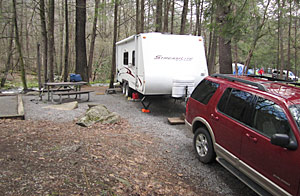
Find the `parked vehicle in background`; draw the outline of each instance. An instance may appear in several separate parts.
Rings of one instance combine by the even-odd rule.
[[[287,70],[283,70],[283,71],[282,75],[283,79],[294,81],[298,81],[298,77],[294,75],[295,74],[291,71],[289,71],[289,75],[287,78]],[[273,69],[272,72],[272,77],[275,78],[280,78],[280,70]]]
[[[143,34],[134,35],[116,43],[116,59],[117,81],[121,83],[123,87],[123,93],[127,96],[131,96],[133,90],[145,95],[172,95],[172,97],[178,98],[190,95],[199,82],[208,75],[208,71],[207,66],[204,48],[204,42],[203,38],[199,36],[183,35],[174,35],[158,33],[141,33]]]
[[[287,195],[300,195],[300,151],[299,147],[300,139],[300,88],[295,86],[281,82],[273,82],[274,79],[263,76],[238,76],[218,74],[206,77],[196,88],[187,102],[186,111],[186,125],[191,129],[194,134],[194,138],[193,142],[197,158],[204,163],[209,163],[216,160],[227,169],[260,195],[274,195],[278,196]]]

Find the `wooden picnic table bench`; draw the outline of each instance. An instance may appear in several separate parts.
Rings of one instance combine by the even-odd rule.
[[[88,94],[88,98],[87,101],[89,101],[90,97],[90,93],[95,91],[90,90],[87,90],[85,91],[76,91],[62,92],[58,91],[60,92],[55,92],[54,95],[58,95],[59,97],[59,103],[62,103],[62,96],[65,96],[76,95],[75,99],[77,99],[77,95],[81,96],[79,95],[84,94]]]

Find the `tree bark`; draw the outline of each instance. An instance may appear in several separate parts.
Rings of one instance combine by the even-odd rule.
[[[294,26],[294,48],[295,48],[294,53],[294,57],[295,73],[293,73],[297,76],[298,75],[297,70],[297,14],[298,14],[296,11],[296,16],[294,22],[295,23]]]
[[[175,0],[172,0],[172,4],[171,19],[171,34],[175,33],[174,32],[174,19],[175,5]]]
[[[140,28],[140,32],[143,33],[144,31],[144,25],[145,11],[145,1],[143,0],[141,0],[141,15]]]
[[[80,74],[83,80],[84,81],[89,82],[88,72],[87,67],[86,43],[85,34],[86,34],[85,30],[86,26],[86,1],[84,0],[76,0],[76,34],[75,38],[76,56],[76,74]]]
[[[288,57],[287,62],[287,68],[286,66],[287,72],[287,79],[290,79],[288,78],[289,74],[289,72],[291,67],[290,63],[291,65],[291,30],[292,26],[291,28],[292,22],[292,1],[290,0],[289,3],[290,4],[289,7],[289,15],[290,13],[289,20],[288,35],[288,50],[287,59]]]
[[[118,20],[117,22],[118,16],[117,18],[118,14],[118,6],[119,0],[115,0],[114,11],[114,25],[113,42],[113,50],[112,59],[111,74],[110,83],[109,87],[112,88],[113,88],[114,79],[116,72],[116,49],[117,33],[117,28]]]
[[[60,5],[62,9],[61,10],[60,12],[59,10],[59,18],[61,22],[60,27],[60,38],[59,49],[60,47],[59,51],[60,55],[59,53],[59,67],[58,71],[57,71],[60,76],[62,75],[63,65],[63,52],[64,34],[63,36],[64,32],[64,22],[63,24],[64,18],[63,14],[64,10],[64,1],[61,1],[61,5]]]
[[[282,25],[279,21],[278,28],[279,26],[279,33],[280,49],[280,76],[281,80],[283,77],[284,61],[284,56],[283,39],[283,35],[282,30],[283,32]],[[281,8],[281,5],[280,0],[278,0],[278,9],[280,10],[279,17],[280,21],[282,18],[282,8],[283,6],[284,8],[285,0],[283,0],[282,6]]]
[[[168,18],[169,14],[170,0],[165,0],[164,3],[164,19],[163,28],[163,32],[168,32]]]
[[[224,33],[223,34],[220,30],[219,35],[219,57],[220,73],[225,74],[231,74],[232,72],[232,62],[231,43],[231,38],[227,38]],[[231,11],[230,3],[228,0],[226,1],[218,1],[217,10],[217,20],[219,24],[219,29],[223,30],[228,21],[226,19],[227,13],[228,15]]]
[[[6,82],[7,77],[9,70],[11,67],[11,61],[13,53],[13,46],[12,48],[13,44],[14,30],[14,23],[12,23],[11,28],[9,43],[8,49],[8,53],[7,60],[5,65],[5,69],[3,75],[1,79],[1,84],[0,86],[3,87],[4,87],[4,86]]]
[[[208,68],[209,74],[215,73],[216,72],[215,67],[216,62],[217,46],[218,37],[215,28],[214,31],[212,33],[212,38],[209,56],[208,63]]]
[[[49,81],[53,82],[54,80],[54,46],[54,0],[49,0],[49,30],[48,28],[49,34]]]
[[[91,38],[90,48],[89,52],[88,69],[88,75],[90,79],[92,75],[93,62],[94,52],[96,36],[97,36],[96,31],[98,14],[99,0],[95,0],[95,8],[94,13],[93,26]]]
[[[68,13],[68,0],[65,0],[65,47],[64,64],[64,81],[67,82],[68,80],[68,75],[69,69],[68,71],[69,65],[69,61],[68,63],[69,55],[69,30]]]
[[[182,11],[181,22],[180,31],[180,35],[184,35],[185,33],[186,19],[188,8],[188,0],[184,0],[183,10]]]
[[[13,2],[13,17],[15,29],[15,40],[17,48],[19,54],[19,58],[21,71],[21,78],[23,86],[23,91],[26,92],[28,90],[27,85],[26,78],[25,65],[24,63],[22,50],[19,38],[19,33],[18,28],[16,8],[16,0],[12,0]]]
[[[136,0],[136,34],[139,34],[140,32],[139,28],[140,30],[140,21],[139,23],[140,18],[139,15],[140,17],[139,4],[139,0]]]
[[[156,27],[155,32],[161,32],[162,30],[162,10],[163,0],[157,0],[156,15]]]
[[[48,45],[47,30],[46,26],[45,9],[45,5],[44,0],[40,0],[40,12],[41,30],[43,46],[43,58],[44,76],[44,82],[46,83],[48,80]]]

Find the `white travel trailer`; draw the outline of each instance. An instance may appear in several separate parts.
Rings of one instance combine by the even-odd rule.
[[[190,95],[196,86],[202,79],[208,75],[207,63],[206,61],[203,38],[199,36],[183,35],[174,35],[158,33],[141,33],[143,34],[134,35],[116,43],[116,59],[117,81],[122,83],[123,93],[130,97],[133,90],[137,91],[145,96],[150,95],[172,95],[172,97],[178,98]]]

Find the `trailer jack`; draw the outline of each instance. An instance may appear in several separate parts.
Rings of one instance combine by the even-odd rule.
[[[143,107],[142,112],[147,113],[148,113],[151,111],[147,108],[149,108],[151,104],[151,100],[150,102],[149,100],[147,104],[146,100],[146,96],[144,96],[141,101],[142,104],[144,108]]]

